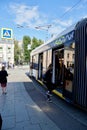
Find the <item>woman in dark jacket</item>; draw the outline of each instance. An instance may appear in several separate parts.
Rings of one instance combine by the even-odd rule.
[[[5,94],[6,94],[6,90],[7,82],[7,78],[8,74],[6,70],[5,71],[5,66],[2,66],[2,70],[0,72],[0,81],[2,89],[2,93]]]

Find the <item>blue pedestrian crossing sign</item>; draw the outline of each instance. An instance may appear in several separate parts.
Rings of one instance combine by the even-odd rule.
[[[13,38],[12,33],[12,29],[6,28],[2,28],[1,31],[1,38],[4,39],[12,39]]]

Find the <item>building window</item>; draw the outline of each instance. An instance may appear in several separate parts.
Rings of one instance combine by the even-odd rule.
[[[3,49],[4,48],[0,47],[0,52],[3,52]]]
[[[69,58],[69,52],[67,55],[67,58]]]
[[[73,60],[75,58],[75,54],[73,54],[72,56]]]
[[[11,53],[11,49],[12,48],[8,47],[8,53]]]

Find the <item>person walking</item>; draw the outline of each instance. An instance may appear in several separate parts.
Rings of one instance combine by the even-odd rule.
[[[45,84],[48,90],[46,94],[47,94],[47,99],[48,97],[47,101],[52,102],[51,98],[52,94],[52,64],[50,64],[44,76],[45,76],[45,82],[46,80]]]
[[[7,82],[7,78],[8,74],[6,70],[5,71],[5,66],[2,66],[2,68],[0,72],[0,81],[2,89],[2,93],[4,94],[8,93],[6,91]]]

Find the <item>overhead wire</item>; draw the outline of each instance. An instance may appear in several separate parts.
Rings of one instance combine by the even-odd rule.
[[[79,4],[81,4],[79,3],[83,0],[80,0],[76,3],[70,8],[61,15],[59,19],[61,20],[62,18],[63,17],[68,13]]]
[[[76,3],[73,6],[66,11],[59,17],[59,20],[62,20],[62,19],[66,14],[69,13],[72,9],[75,8],[77,5],[79,5],[82,0],[80,0]],[[47,31],[51,28],[52,24],[50,24],[51,26],[49,28],[47,27]],[[38,29],[43,26],[42,26],[35,27],[36,29]],[[45,27],[44,25],[43,27]],[[54,24],[54,23],[53,24]],[[18,26],[19,27],[19,26]]]
[[[76,3],[70,8],[62,14],[59,18],[60,22],[62,19],[62,18],[74,8],[78,5],[79,5],[82,0],[80,0]],[[54,24],[54,23],[53,22],[53,24]],[[51,25],[52,27],[52,24]]]
[[[61,21],[64,16],[68,13],[74,8],[79,5],[82,0],[80,0],[76,3],[70,8],[61,15],[58,19]],[[53,22],[53,24],[54,24],[54,23]]]

